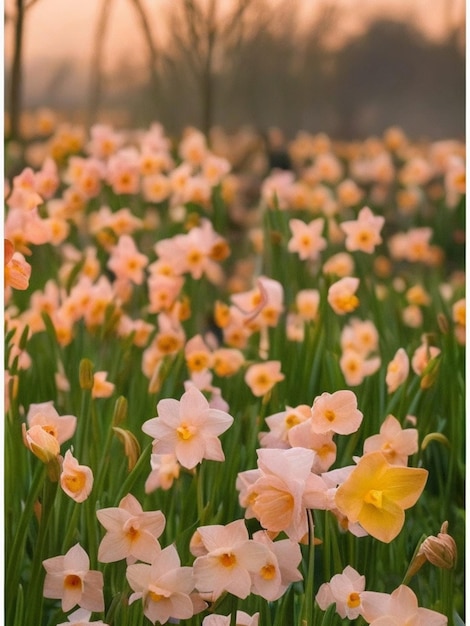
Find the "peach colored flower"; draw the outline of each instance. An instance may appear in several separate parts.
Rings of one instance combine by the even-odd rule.
[[[388,415],[382,424],[380,430],[380,434],[371,436],[365,439],[363,448],[364,454],[378,450],[380,450],[390,464],[404,466],[408,464],[408,457],[418,451],[418,433],[417,429],[411,428],[402,429],[398,420],[392,415]]]
[[[375,352],[378,348],[379,335],[376,327],[372,321],[354,318],[342,329],[340,341],[342,350],[351,349],[365,356],[372,352]]]
[[[344,277],[332,284],[329,289],[327,298],[330,305],[336,314],[343,315],[352,312],[359,306],[359,300],[355,293],[359,286],[359,278],[353,277]]]
[[[302,319],[308,321],[316,319],[320,302],[320,294],[318,290],[314,289],[304,289],[297,292],[295,300],[297,311]]]
[[[466,298],[461,298],[452,305],[452,318],[455,323],[461,326],[466,327]]]
[[[200,372],[211,367],[212,361],[212,355],[210,350],[204,341],[201,335],[197,334],[186,342],[184,353],[187,366],[190,372]]]
[[[101,572],[89,569],[90,563],[88,555],[78,542],[65,555],[50,558],[43,561],[43,565],[46,571],[43,594],[45,598],[60,599],[62,608],[65,613],[77,605],[84,609],[95,612],[100,612],[104,610],[103,588],[103,576]]]
[[[158,540],[164,529],[166,520],[161,511],[144,512],[140,504],[134,496],[129,494],[119,501],[119,506],[102,509],[96,511],[97,518],[107,531],[99,546],[98,553],[98,560],[105,563],[117,561],[126,558],[128,565],[138,560],[151,563],[161,549]]]
[[[215,374],[220,377],[228,377],[234,375],[241,368],[245,361],[245,357],[241,351],[233,348],[218,348],[212,352],[212,367]]]
[[[247,597],[251,591],[252,581],[251,574],[258,571],[265,565],[269,550],[265,545],[249,539],[244,520],[236,520],[224,526],[220,525],[200,526],[197,531],[199,539],[206,552],[197,557],[193,565],[196,586],[200,593],[211,594],[212,599],[217,599],[225,590],[242,599]]]
[[[415,351],[412,357],[411,362],[411,366],[414,372],[419,376],[421,376],[429,362],[440,354],[441,350],[435,346],[430,346],[426,338],[424,338],[422,343]]]
[[[227,412],[211,408],[206,398],[195,386],[191,386],[182,396],[180,401],[171,398],[160,400],[157,406],[158,416],[145,422],[141,429],[147,434],[154,438],[153,447],[153,452],[157,454],[174,454],[180,464],[188,469],[192,469],[205,458],[222,462],[225,458],[218,436],[225,432],[232,425],[233,419]]]
[[[174,480],[178,478],[180,473],[180,466],[174,454],[156,454],[152,453],[150,462],[151,464],[151,471],[145,483],[145,491],[147,494],[152,492],[159,488],[166,490],[170,489],[173,484]]]
[[[321,474],[327,471],[336,460],[336,445],[333,440],[334,432],[330,431],[320,434],[316,433],[312,428],[312,424],[311,419],[294,426],[288,431],[288,441],[291,447],[303,447],[314,451],[314,457],[311,471],[316,474]]]
[[[336,611],[342,619],[355,620],[362,612],[362,605],[361,596],[365,589],[365,577],[359,574],[355,569],[348,565],[341,574],[337,574],[332,577],[329,583],[323,583],[320,587],[315,598],[320,608],[324,611],[332,604],[336,603]]]
[[[49,463],[53,462],[57,459],[60,452],[60,446],[57,438],[46,430],[40,425],[35,425],[27,430],[25,425],[23,422],[22,427],[23,444],[44,463]]]
[[[338,488],[335,495],[335,502],[338,509],[353,523],[358,522],[370,535],[383,542],[388,543],[394,539],[402,529],[405,518],[404,511],[414,505],[423,491],[429,473],[425,469],[404,467],[389,464],[382,452],[371,452],[364,455],[350,473],[348,477]]]
[[[109,626],[101,620],[95,621],[91,621],[91,616],[92,612],[88,610],[84,609],[78,609],[72,613],[68,615],[68,621],[57,625],[60,626]]]
[[[404,349],[403,348],[399,348],[391,362],[387,365],[386,380],[388,393],[393,393],[400,385],[404,383],[408,376],[409,372],[409,359]]]
[[[340,228],[345,232],[346,236],[345,246],[348,251],[354,251],[358,250],[370,254],[374,252],[376,246],[382,242],[380,232],[386,219],[382,216],[375,216],[368,206],[362,208],[359,212],[357,220],[344,221],[340,224]]]
[[[269,601],[274,601],[280,598],[285,592],[291,583],[302,580],[302,576],[297,569],[302,559],[302,555],[300,549],[299,544],[289,539],[284,539],[273,542],[266,531],[258,531],[253,534],[253,540],[266,545],[269,550],[265,564],[256,572],[252,574],[252,593],[260,596]]]
[[[325,392],[315,398],[312,408],[312,430],[316,433],[322,434],[332,431],[338,434],[346,435],[357,431],[362,421],[363,417],[362,412],[357,409],[357,399],[355,393],[349,390],[340,390],[332,394]]]
[[[262,432],[259,436],[260,443],[262,447],[279,448],[290,448],[288,437],[290,429],[299,424],[311,419],[311,408],[307,405],[299,405],[296,407],[291,407],[287,406],[285,410],[269,416],[264,419],[269,428],[269,432]]]
[[[339,365],[348,386],[356,386],[361,384],[366,376],[372,375],[379,369],[381,362],[380,357],[373,357],[369,359],[365,359],[364,356],[355,350],[346,349],[342,354],[340,358]]]
[[[257,280],[257,286],[253,289],[248,291],[235,294],[231,296],[232,303],[241,311],[244,316],[244,322],[255,330],[262,326],[276,327],[279,317],[283,310],[284,289],[280,282],[261,275]]]
[[[344,278],[353,274],[354,270],[354,260],[350,254],[346,252],[339,252],[326,260],[322,267],[323,274],[329,274]]]
[[[289,220],[289,226],[292,236],[288,243],[288,250],[291,252],[296,252],[302,261],[307,259],[314,260],[318,259],[320,252],[326,248],[327,243],[325,239],[321,234],[324,228],[324,218],[318,218],[307,224],[303,221],[298,219],[293,218]]]
[[[92,396],[94,398],[105,398],[109,397],[113,394],[115,387],[114,383],[110,382],[106,380],[108,372],[104,371],[100,371],[93,374],[94,382],[93,381]]]
[[[21,252],[15,251],[14,246],[9,239],[4,239],[4,283],[5,287],[11,286],[13,289],[24,290],[28,288],[32,269],[30,264],[26,260]]]
[[[127,566],[126,577],[133,592],[129,598],[129,604],[141,598],[144,614],[154,625],[157,621],[161,624],[168,622],[171,618],[178,619],[189,619],[199,610],[205,609],[206,603],[194,604],[191,595],[194,589],[193,567],[181,567],[181,562],[175,546],[170,545],[159,552],[154,558],[151,564],[138,563]]]
[[[285,376],[280,371],[281,365],[280,361],[267,361],[249,366],[244,377],[246,383],[250,388],[253,394],[258,397],[264,396],[269,392],[270,392],[276,383],[284,380]]]
[[[389,624],[395,626],[406,626],[410,624],[417,626],[445,626],[447,623],[447,617],[435,611],[429,609],[418,607],[417,597],[411,589],[405,585],[401,585],[390,594],[368,591],[361,593],[362,607],[362,617],[370,624],[376,626],[384,626]]]
[[[62,471],[60,477],[60,484],[64,492],[76,502],[80,503],[87,499],[91,491],[93,484],[93,474],[91,469],[85,465],[80,465],[70,450],[67,450],[62,465]]]
[[[250,512],[259,520],[262,527],[271,532],[285,532],[287,536],[295,541],[299,541],[308,533],[307,515],[306,510],[310,508],[320,508],[324,501],[323,482],[320,478],[311,472],[314,456],[313,452],[305,448],[293,448],[289,449],[257,449],[259,474],[253,472],[249,475],[242,473],[242,478],[248,478],[249,485],[244,495],[250,506]],[[239,479],[237,485],[244,485]]]
[[[133,238],[128,235],[122,235],[119,239],[117,245],[112,248],[110,258],[106,266],[115,274],[118,279],[124,279],[129,280],[138,285],[142,284],[144,277],[144,269],[148,263],[148,259],[146,255],[139,253],[134,242]]]
[[[74,434],[76,427],[77,417],[70,415],[60,416],[53,406],[53,401],[31,404],[26,417],[29,428],[37,425],[41,426],[44,430],[56,438],[60,445],[71,438]]]
[[[171,183],[168,177],[161,173],[154,173],[149,176],[144,177],[142,184],[142,191],[144,199],[149,202],[160,203],[167,199],[171,193]]]
[[[258,626],[259,622],[259,613],[256,613],[251,616],[243,611],[237,610],[236,615],[236,626]],[[203,619],[202,626],[230,626],[231,615],[222,615],[212,614],[207,616]]]

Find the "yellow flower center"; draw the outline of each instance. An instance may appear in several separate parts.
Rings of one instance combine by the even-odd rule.
[[[360,596],[357,592],[351,592],[348,597],[347,602],[348,607],[351,608],[357,608],[360,604],[361,603]]]
[[[219,557],[219,561],[223,567],[231,568],[235,565],[237,560],[235,555],[231,553],[225,553],[220,556]]]
[[[183,424],[176,429],[177,434],[180,440],[187,441],[193,437],[193,434],[191,430],[187,425],[183,423]]]
[[[286,427],[290,429],[291,428],[296,425],[300,423],[298,416],[293,413],[290,413],[292,414],[288,414],[285,418],[285,421]]]
[[[165,596],[150,590],[148,594],[151,600],[155,602],[159,602],[165,598]]]
[[[42,425],[43,430],[49,434],[57,439],[57,434],[58,436],[57,430],[55,426],[50,424],[46,424],[48,425]]]
[[[276,567],[272,564],[266,564],[261,568],[260,573],[263,579],[267,580],[271,580],[275,577],[276,571]]]
[[[377,508],[382,509],[382,503],[383,491],[379,490],[371,489],[365,494],[364,498],[364,502],[371,504]]]

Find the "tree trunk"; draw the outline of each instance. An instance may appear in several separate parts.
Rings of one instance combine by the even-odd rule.
[[[22,63],[23,41],[24,16],[25,12],[24,0],[16,0],[16,11],[13,58],[11,67],[9,103],[10,126],[8,135],[10,139],[20,139],[20,127],[22,108]]]
[[[100,105],[102,89],[102,65],[105,37],[109,22],[111,4],[112,0],[103,0],[95,33],[94,46],[91,62],[90,75],[90,87],[87,117],[87,127],[91,126],[96,119]]]

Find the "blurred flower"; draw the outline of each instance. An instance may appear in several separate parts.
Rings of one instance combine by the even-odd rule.
[[[359,300],[355,293],[359,286],[359,278],[353,277],[344,277],[331,285],[328,291],[328,302],[336,314],[343,315],[352,312],[359,306]]]
[[[158,540],[164,529],[166,520],[164,514],[160,511],[144,512],[140,504],[134,496],[129,494],[119,501],[119,506],[97,510],[96,514],[98,519],[107,531],[99,546],[98,553],[98,560],[104,563],[117,561],[126,558],[128,564],[134,563],[137,559],[150,564],[161,549]]]
[[[62,609],[65,613],[77,605],[89,611],[100,612],[104,610],[103,586],[103,576],[101,572],[89,569],[90,563],[88,555],[78,542],[65,555],[50,558],[43,561],[43,565],[46,570],[43,594],[45,598],[60,599]]]
[[[29,286],[29,281],[31,274],[31,266],[20,252],[14,250],[14,246],[9,239],[4,239],[4,286],[20,290],[26,290]]]
[[[320,301],[320,294],[318,290],[314,289],[304,289],[297,292],[295,300],[297,310],[301,318],[307,321],[316,319]]]
[[[423,374],[430,361],[435,358],[441,353],[440,349],[434,346],[430,346],[426,337],[424,337],[421,345],[417,348],[413,354],[411,361],[411,366],[414,372],[419,376]]]
[[[404,510],[414,505],[423,491],[427,478],[428,473],[426,469],[403,467],[389,464],[381,452],[370,452],[362,457],[344,482],[339,486],[335,496],[335,502],[337,506],[348,518],[350,522],[359,522],[368,533],[379,540],[388,543],[394,539],[402,529],[405,519]]]
[[[230,626],[231,615],[223,615],[212,614],[207,616],[203,619],[202,626]],[[256,613],[251,616],[243,611],[237,610],[236,617],[236,626],[258,626],[259,620],[259,613]]]
[[[95,621],[91,621],[91,616],[92,612],[88,610],[84,609],[78,609],[72,613],[68,615],[68,621],[57,625],[58,626],[109,626],[101,620]]]
[[[191,386],[182,396],[180,401],[173,399],[164,399],[159,401],[157,405],[158,416],[145,422],[141,429],[147,434],[154,438],[153,447],[153,452],[159,454],[174,453],[178,461],[182,466],[191,469],[201,462],[203,458],[219,461],[223,461],[225,457],[218,437],[231,426],[233,419],[228,413],[217,409],[210,408],[208,401],[204,396],[195,386]]]
[[[126,577],[133,592],[129,598],[129,604],[142,598],[143,613],[154,625],[157,621],[161,624],[168,622],[170,618],[181,619],[190,619],[197,611],[191,596],[194,589],[193,569],[189,567],[181,567],[180,558],[174,545],[170,545],[159,552],[153,559],[150,565],[142,563],[133,564],[128,566],[126,572]],[[207,605],[199,606],[200,611]]]
[[[404,383],[408,376],[409,372],[409,359],[406,352],[403,348],[399,348],[392,360],[387,366],[386,381],[388,393],[393,393],[400,385]]]
[[[405,626],[412,624],[415,626],[445,626],[447,623],[447,617],[435,611],[418,607],[418,602],[415,594],[410,588],[404,585],[401,585],[390,594],[369,591],[365,591],[361,594],[362,606],[362,617],[370,624],[376,626],[381,626],[387,624],[392,624],[395,626]]]
[[[91,491],[93,484],[93,474],[91,469],[84,465],[80,465],[70,450],[67,450],[62,465],[62,469],[60,477],[60,484],[64,492],[76,502],[80,503],[87,499]]]
[[[368,206],[362,208],[359,212],[357,220],[344,221],[340,223],[340,227],[346,234],[345,248],[349,251],[354,251],[359,250],[369,254],[373,253],[376,246],[382,242],[380,232],[385,221],[384,216],[375,216]]]
[[[144,274],[143,270],[148,263],[148,259],[146,255],[139,253],[132,237],[128,235],[122,235],[119,239],[117,245],[112,248],[110,258],[107,265],[111,271],[115,274],[118,279],[124,279],[129,280],[135,284],[140,285],[144,279]]]
[[[145,483],[145,493],[150,493],[159,488],[166,490],[170,489],[173,484],[174,480],[178,478],[180,473],[180,466],[174,454],[156,454],[152,453],[150,461],[151,467],[151,471]]]
[[[380,357],[374,357],[367,359],[360,353],[355,350],[347,349],[341,354],[339,365],[348,386],[356,386],[361,384],[366,376],[369,376],[373,374],[379,369],[381,362]]]
[[[46,430],[40,425],[33,426],[27,430],[25,425],[23,422],[22,427],[23,442],[28,449],[43,462],[47,464],[56,461],[60,452],[60,446],[57,438]]]
[[[282,381],[285,377],[280,370],[281,366],[280,361],[267,361],[265,362],[255,364],[248,367],[245,376],[245,382],[250,388],[253,394],[258,397],[264,396],[269,392],[270,392],[276,383]]]
[[[100,371],[93,374],[92,398],[105,398],[109,397],[113,394],[115,387],[114,383],[110,382],[106,380],[108,372],[104,371]]]
[[[292,236],[287,245],[289,252],[296,252],[299,256],[301,260],[317,260],[321,251],[325,249],[327,244],[325,238],[321,236],[324,226],[324,222],[323,218],[318,218],[307,224],[301,220],[293,218],[289,220],[289,226]]]
[[[359,574],[355,569],[348,565],[341,574],[337,574],[332,577],[329,583],[322,583],[315,598],[320,608],[324,611],[332,604],[336,603],[336,611],[342,619],[354,620],[361,615],[362,609],[361,595],[365,588],[365,577]]]
[[[311,408],[307,405],[299,405],[296,407],[286,407],[286,410],[280,412],[266,417],[265,421],[269,428],[269,432],[260,432],[259,437],[260,443],[262,447],[279,448],[289,448],[288,434],[291,428],[311,418]]]
[[[375,451],[380,450],[390,464],[406,466],[408,463],[408,457],[418,451],[418,433],[417,429],[411,428],[402,429],[398,420],[392,415],[388,415],[382,424],[380,430],[380,434],[371,436],[365,439],[363,450],[364,454]]]
[[[335,254],[326,260],[322,267],[323,274],[329,274],[344,278],[352,275],[354,271],[354,261],[351,255],[346,252],[340,252]]]

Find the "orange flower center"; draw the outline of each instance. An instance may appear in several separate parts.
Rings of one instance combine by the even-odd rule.
[[[68,490],[73,493],[77,493],[82,491],[85,486],[86,480],[84,473],[75,473],[64,476],[63,481]]]
[[[79,588],[81,588],[82,584],[82,580],[78,575],[74,574],[70,574],[65,577],[64,582],[64,588],[72,590]]]
[[[357,592],[351,592],[348,597],[347,602],[348,607],[353,608],[357,608],[360,604],[361,603],[360,596]]]
[[[237,560],[235,555],[231,553],[225,553],[220,556],[219,557],[219,561],[223,567],[231,568],[235,565]]]
[[[335,412],[330,409],[328,409],[324,412],[324,416],[329,422],[333,422],[334,421],[336,417]]]
[[[271,580],[275,577],[276,571],[276,567],[272,564],[267,564],[262,567],[260,573],[263,579],[267,580]]]
[[[57,434],[58,436],[57,430],[55,426],[51,424],[45,424],[47,425],[42,425],[43,430],[57,439]]]

